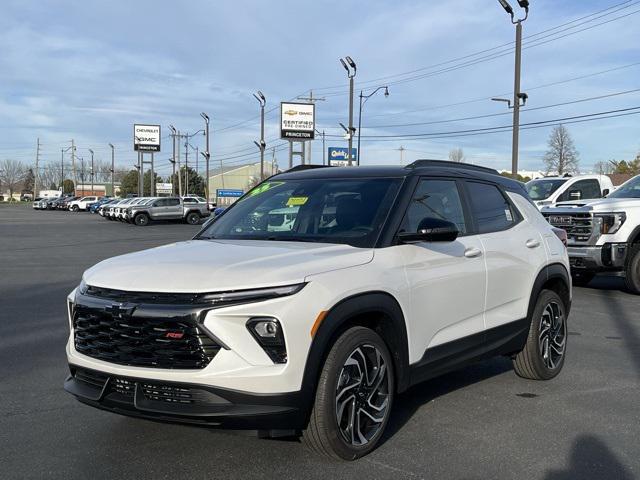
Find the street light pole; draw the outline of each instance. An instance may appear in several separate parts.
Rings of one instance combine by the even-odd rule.
[[[114,161],[115,157],[114,152],[114,145],[110,143],[109,144],[109,145],[111,149],[111,171],[110,169],[111,177],[111,194],[114,198],[115,196],[114,175],[114,170],[115,172],[114,165]]]
[[[515,25],[516,29],[514,77],[513,116],[512,149],[512,165],[511,169],[513,178],[517,178],[518,172],[519,150],[519,138],[520,114],[521,100],[526,103],[527,95],[521,92],[521,69],[522,47],[522,23],[528,18],[529,12],[529,0],[517,0],[520,7],[525,10],[525,17],[521,19],[515,19],[515,12],[507,0],[498,0],[500,4],[511,17],[511,22]],[[500,98],[495,100],[502,101]]]
[[[354,132],[353,121],[353,108],[354,86],[354,78],[357,72],[357,68],[356,64],[350,56],[347,56],[343,59],[339,60],[347,72],[349,80],[349,87],[350,91],[349,98],[349,120],[347,136],[348,136],[348,153],[349,161],[348,165],[352,167],[353,155],[353,136]]]
[[[254,142],[260,150],[260,181],[264,180],[264,153],[266,146],[264,138],[264,117],[265,111],[266,99],[264,95],[261,91],[258,91],[257,94],[252,94],[260,104],[261,118],[261,131],[260,142]]]
[[[385,92],[384,95],[386,99],[389,95],[388,86],[380,86],[374,90],[371,94],[367,95],[363,95],[362,89],[359,96],[360,101],[359,106],[359,118],[357,134],[358,134],[357,151],[357,165],[360,166],[361,150],[361,135],[362,113],[363,105],[374,95],[380,90],[384,88]]]
[[[173,171],[171,179],[172,179],[172,194],[175,195],[175,186],[174,181],[175,183],[176,161],[176,128],[172,125],[168,125],[171,131],[172,141],[172,161],[171,159],[172,167],[172,171]]]
[[[91,194],[94,195],[94,152],[92,149],[88,149],[91,154],[91,169],[90,173],[91,177]]]

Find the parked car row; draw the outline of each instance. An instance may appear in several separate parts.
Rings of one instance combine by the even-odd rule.
[[[115,199],[103,203],[96,208],[96,213],[109,220],[126,222],[141,226],[147,225],[153,221],[182,221],[194,225],[199,224],[202,219],[210,215],[206,200],[201,197],[138,197],[122,199]]]
[[[199,224],[202,219],[210,216],[210,211],[205,199],[198,196],[172,197],[142,197],[116,198],[93,196],[76,197],[72,196],[36,199],[33,203],[33,208],[43,210],[67,210],[73,212],[85,211],[98,214],[104,218],[113,221],[117,220],[134,224],[143,227],[153,221],[182,221],[194,225]]]

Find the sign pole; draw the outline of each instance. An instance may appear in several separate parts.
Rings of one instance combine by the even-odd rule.
[[[151,152],[151,157],[150,186],[150,196],[153,197],[155,196],[155,184],[154,163],[154,154],[155,153]]]

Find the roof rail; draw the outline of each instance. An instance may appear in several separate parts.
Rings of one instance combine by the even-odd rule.
[[[425,167],[439,167],[463,169],[472,170],[499,175],[497,170],[491,168],[460,162],[456,162],[441,160],[420,159],[422,160],[417,160],[412,163],[407,165],[405,168],[410,169]]]
[[[291,168],[285,171],[286,172],[292,172],[305,170],[321,168],[327,168],[331,167],[330,165],[308,164],[301,164],[303,165],[298,165]]]

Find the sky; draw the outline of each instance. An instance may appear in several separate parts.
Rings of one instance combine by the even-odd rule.
[[[511,167],[511,131],[476,131],[512,123],[507,105],[489,99],[512,95],[515,29],[497,0],[372,0],[367,2],[343,0],[234,0],[193,0],[189,2],[3,0],[0,29],[0,159],[11,158],[34,164],[37,138],[41,139],[41,164],[60,162],[61,152],[74,138],[78,156],[89,158],[90,147],[99,159],[110,159],[109,142],[114,144],[117,165],[130,168],[136,159],[132,144],[133,123],[162,124],[163,151],[155,156],[158,173],[170,173],[171,142],[168,125],[192,134],[204,127],[200,112],[207,112],[211,118],[211,152],[213,164],[229,166],[260,160],[254,141],[259,139],[259,106],[252,94],[259,89],[267,97],[266,134],[268,160],[274,155],[281,168],[288,164],[286,144],[279,139],[279,102],[310,94],[326,100],[317,102],[316,127],[327,134],[326,146],[346,146],[339,123],[348,123],[348,78],[338,59],[348,55],[357,62],[355,124],[358,116],[358,93],[369,94],[378,86],[388,86],[390,95],[385,98],[380,91],[363,106],[361,164],[396,164],[422,158],[446,159],[451,148],[463,148],[467,161],[500,169]],[[580,153],[582,171],[589,171],[597,161],[634,158],[640,149],[640,110],[619,111],[640,106],[640,69],[640,0],[530,0],[531,12],[524,24],[522,90],[530,95],[520,120],[529,127],[521,131],[520,169],[540,170],[552,125],[534,123],[615,111],[616,118],[584,117],[565,121],[569,130]],[[321,139],[313,141],[312,162],[320,162],[323,155]],[[195,134],[190,144],[204,149],[204,136]]]

